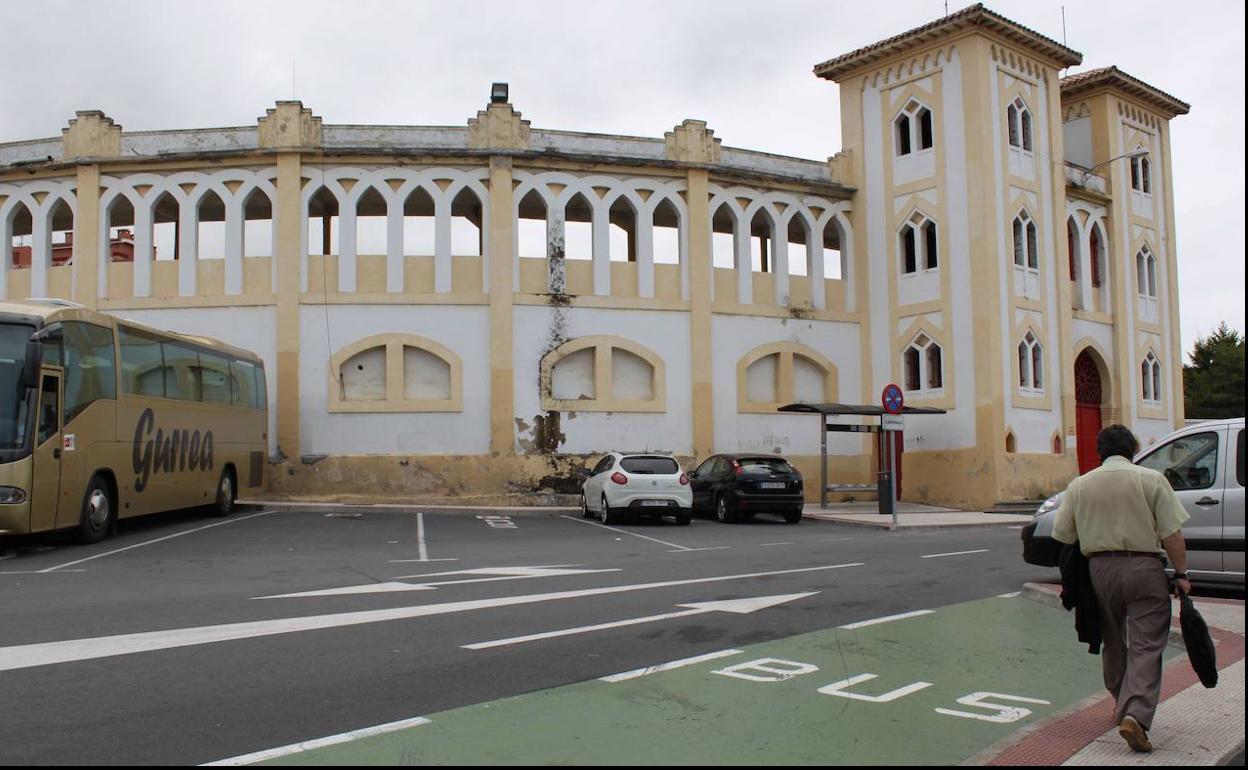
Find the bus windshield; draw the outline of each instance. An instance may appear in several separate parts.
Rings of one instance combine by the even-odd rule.
[[[27,396],[21,383],[27,342],[35,331],[33,327],[21,324],[0,323],[0,453],[24,448],[26,441],[27,419]]]

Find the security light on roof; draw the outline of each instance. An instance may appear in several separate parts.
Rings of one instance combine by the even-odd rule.
[[[503,82],[496,82],[492,84],[490,97],[491,103],[507,103],[509,100],[509,87],[507,83]]]

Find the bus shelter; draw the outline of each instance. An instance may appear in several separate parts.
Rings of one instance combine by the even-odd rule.
[[[820,507],[827,508],[828,492],[872,491],[877,493],[878,513],[893,516],[896,525],[896,488],[894,482],[898,469],[896,465],[896,442],[901,440],[898,434],[904,429],[905,415],[945,414],[945,409],[904,406],[898,414],[889,414],[883,407],[875,405],[851,405],[832,403],[817,404],[795,403],[779,407],[779,412],[816,414],[820,416]],[[828,484],[827,434],[832,432],[867,433],[875,434],[878,456],[882,459],[878,466],[876,485]],[[832,417],[878,417],[878,422],[865,424],[830,421]]]

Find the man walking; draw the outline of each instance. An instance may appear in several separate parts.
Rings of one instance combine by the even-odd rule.
[[[1139,442],[1127,427],[1113,424],[1099,433],[1096,446],[1103,465],[1071,482],[1055,515],[1053,535],[1059,542],[1077,544],[1088,559],[1093,589],[1099,606],[1103,638],[1103,672],[1105,685],[1117,702],[1115,717],[1121,737],[1137,752],[1153,751],[1147,735],[1159,700],[1163,658],[1171,624],[1171,604],[1161,556],[1163,548],[1174,568],[1177,587],[1190,594],[1191,587],[1186,577],[1186,551],[1181,526],[1189,517],[1163,474],[1131,464]]]

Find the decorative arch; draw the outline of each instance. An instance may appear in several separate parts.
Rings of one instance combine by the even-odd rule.
[[[30,291],[33,296],[46,296],[48,292],[48,275],[52,265],[51,237],[53,230],[53,215],[61,204],[67,206],[73,221],[77,221],[76,179],[44,179],[19,183],[0,183],[0,198],[4,199],[0,206],[0,240],[5,252],[0,262],[0,297],[5,296],[12,259],[10,251],[14,232],[15,217],[19,208],[25,209],[30,215],[32,243],[31,282]]]
[[[328,411],[332,413],[456,412],[462,411],[462,361],[451,349],[429,338],[410,333],[383,333],[356,341],[334,353],[330,358],[328,376]]]
[[[635,341],[612,335],[589,335],[570,340],[550,351],[542,358],[540,366],[540,390],[543,410],[552,411],[666,412],[666,378],[664,361],[655,352]],[[578,391],[578,395],[572,396],[569,387]]]
[[[778,407],[800,401],[833,403],[839,399],[839,374],[835,364],[813,348],[795,342],[781,341],[758,346],[747,353],[739,360],[737,367],[737,393],[738,413],[775,413]],[[751,367],[760,366],[751,376]]]

